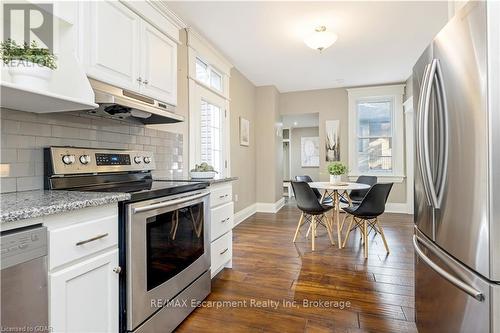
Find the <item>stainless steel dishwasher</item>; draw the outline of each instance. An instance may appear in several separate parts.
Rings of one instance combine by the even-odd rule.
[[[0,266],[1,270],[1,331],[38,332],[49,332],[48,322],[47,257],[47,228],[39,226],[30,227],[3,232],[0,234],[1,256]]]

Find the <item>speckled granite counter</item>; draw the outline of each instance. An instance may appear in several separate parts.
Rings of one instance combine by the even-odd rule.
[[[46,191],[40,190],[38,191],[31,191],[0,194],[0,206],[1,210],[0,217],[0,222],[3,226],[6,223],[27,219],[35,218],[73,210],[110,204],[129,199],[130,195],[126,193],[85,192],[69,191]]]
[[[239,179],[238,177],[227,177],[225,178],[202,179],[182,179],[176,180],[165,178],[156,178],[153,180],[162,181],[171,181],[198,182],[205,182],[210,184],[211,185],[228,182],[235,181]]]

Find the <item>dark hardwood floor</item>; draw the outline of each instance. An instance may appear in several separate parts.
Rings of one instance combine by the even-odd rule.
[[[297,243],[291,243],[300,213],[291,202],[276,214],[257,213],[233,229],[233,268],[224,270],[212,280],[212,292],[207,299],[212,307],[201,307],[195,310],[176,331],[181,332],[357,332],[417,332],[414,321],[413,254],[411,242],[413,223],[410,215],[394,214],[385,214],[381,220],[391,252],[387,256],[380,236],[370,234],[369,257],[364,260],[359,231],[351,233],[351,237],[344,250],[331,245],[324,229],[319,227],[315,253],[311,251],[310,239],[306,240],[304,236],[306,229],[302,230]]]

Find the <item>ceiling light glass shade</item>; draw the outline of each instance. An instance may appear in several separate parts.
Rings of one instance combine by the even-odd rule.
[[[334,33],[326,30],[325,25],[320,27],[316,28],[314,32],[305,38],[304,41],[306,45],[313,49],[319,50],[320,52],[332,45],[337,40],[338,36]]]

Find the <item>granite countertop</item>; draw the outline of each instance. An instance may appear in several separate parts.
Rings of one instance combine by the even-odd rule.
[[[213,178],[213,179],[198,178],[194,179],[193,178],[185,179],[173,179],[158,177],[160,178],[156,178],[153,180],[160,181],[174,181],[195,182],[205,182],[210,184],[210,185],[222,183],[226,182],[235,181],[239,179],[238,177]]]
[[[38,190],[36,191],[31,191],[0,194],[0,208],[1,206],[0,221],[1,224],[45,216],[88,207],[100,206],[130,199],[129,193],[97,192],[59,191],[50,191]]]

